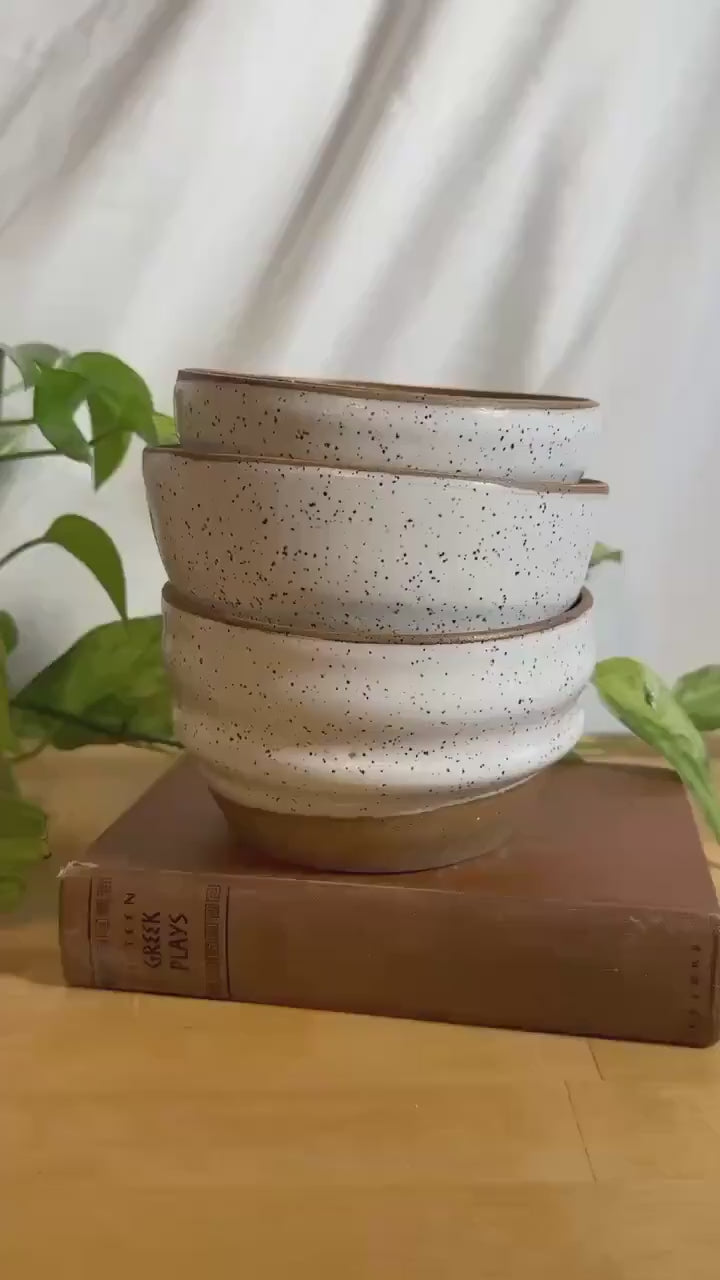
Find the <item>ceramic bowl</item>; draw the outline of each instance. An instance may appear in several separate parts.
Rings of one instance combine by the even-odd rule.
[[[175,385],[175,409],[181,445],[202,451],[231,452],[353,467],[374,467],[504,479],[525,482],[552,480],[576,483],[584,473],[601,420],[597,403],[583,399],[381,384],[256,377],[182,369]]]
[[[593,670],[592,598],[585,589],[573,609],[545,624],[454,641],[369,643],[300,636],[225,621],[196,611],[173,587],[164,588],[164,647],[174,695],[177,734],[194,757],[239,833],[277,856],[338,869],[388,870],[440,864],[478,854],[497,838],[518,785],[570,750],[582,733],[583,715],[577,701]],[[481,800],[492,798],[490,832],[483,832]]]
[[[278,627],[347,637],[445,634],[534,623],[557,615],[574,603],[584,581],[594,540],[598,500],[607,487],[588,480],[575,486],[519,487],[461,478],[364,471],[219,455],[212,457],[159,448],[145,452],[144,471],[154,532],[168,577],[179,590],[199,602],[219,606],[226,617]]]

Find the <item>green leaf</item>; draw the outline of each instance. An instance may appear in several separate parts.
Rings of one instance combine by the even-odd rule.
[[[16,908],[22,900],[26,891],[26,884],[23,877],[16,875],[3,875],[0,862],[0,912],[9,912]]]
[[[6,654],[3,646],[0,642],[0,753],[13,751],[16,745],[15,736],[11,723],[6,668]]]
[[[0,790],[0,910],[11,910],[22,898],[25,888],[25,876],[29,867],[47,855],[46,817],[38,807],[9,790]]]
[[[47,841],[46,818],[41,809],[12,791],[0,790],[0,909],[6,910],[16,905],[24,891],[27,869],[47,855]]]
[[[77,461],[89,463],[91,459],[89,444],[74,420],[74,414],[86,396],[86,383],[79,374],[63,369],[46,368],[40,371],[35,385],[33,403],[33,418],[42,434],[57,451]]]
[[[623,554],[622,550],[613,548],[606,544],[598,541],[594,546],[590,561],[590,569],[605,561],[612,561],[617,563],[621,563],[623,559]]]
[[[132,438],[130,434],[118,430],[96,439],[93,445],[93,482],[96,490],[111,477],[121,464],[127,452]]]
[[[712,731],[720,728],[720,665],[715,664],[705,666],[687,673],[676,682],[673,691],[674,695],[696,727],[702,731]]]
[[[115,472],[122,462],[130,444],[131,435],[122,429],[119,408],[100,393],[92,392],[87,399],[93,434],[93,474],[94,486],[96,490]]]
[[[0,432],[0,458],[6,455],[16,451],[24,430],[22,427],[13,429],[5,426]]]
[[[149,443],[155,443],[152,397],[146,383],[132,368],[116,357],[107,353],[90,351],[77,354],[65,361],[65,368],[82,376],[88,385],[88,403],[94,405],[96,414],[101,403],[106,415],[113,418],[115,426],[126,432],[137,434]],[[94,434],[99,434],[94,425]]]
[[[13,700],[13,722],[20,737],[46,738],[58,749],[70,749],[93,742],[102,743],[122,741],[174,743],[170,690],[162,659],[160,617],[152,616],[104,625],[89,632],[20,691]]]
[[[6,655],[11,654],[16,647],[18,642],[18,632],[16,624],[11,614],[4,610],[0,610],[0,643],[4,649]]]
[[[178,441],[178,435],[175,420],[173,416],[161,413],[153,413],[153,422],[156,434],[156,443],[159,445],[175,445]]]
[[[630,658],[613,658],[600,662],[595,668],[593,682],[602,700],[612,713],[638,736],[662,753],[698,801],[716,839],[720,839],[720,800],[713,787],[705,744],[701,735],[671,691],[654,671],[640,662]]]
[[[0,559],[0,569],[25,552],[42,545],[56,545],[61,547],[87,567],[105,590],[122,617],[127,617],[125,576],[121,559],[112,539],[101,527],[87,518],[72,514],[58,517],[44,534],[18,545]]]
[[[26,387],[34,386],[41,369],[55,365],[64,353],[60,349],[50,344],[40,343],[25,343],[12,346],[0,342],[0,348],[18,369]]]
[[[2,791],[0,795],[0,856],[7,857],[7,850],[2,847],[2,841],[8,838],[26,840],[44,838],[46,834],[46,817],[42,810],[33,803],[12,792]],[[27,860],[27,851],[23,849],[20,853],[20,860]]]
[[[0,793],[5,793],[18,794],[18,790],[14,775],[12,766],[9,760],[4,757],[0,756]]]
[[[121,617],[127,617],[125,574],[120,556],[113,541],[107,533],[93,521],[79,515],[69,514],[57,518],[38,542],[57,545],[63,548],[87,567],[107,593]]]

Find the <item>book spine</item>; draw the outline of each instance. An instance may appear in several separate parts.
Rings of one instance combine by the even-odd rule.
[[[229,888],[227,882],[181,873],[154,874],[133,870],[100,871],[87,864],[71,864],[61,875],[60,904],[60,946],[64,974],[68,984],[224,999],[230,998],[227,932]]]
[[[717,1037],[717,920],[689,912],[634,911],[609,905],[575,908],[547,902],[541,915],[536,904],[446,891],[416,891],[409,911],[406,891],[370,884],[254,876],[228,877],[71,864],[61,878],[60,942],[65,976],[69,984],[566,1033],[698,1045],[713,1043]]]

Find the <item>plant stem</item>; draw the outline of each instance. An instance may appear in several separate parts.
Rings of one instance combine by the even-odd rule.
[[[30,417],[12,419],[10,418],[3,418],[0,422],[0,427],[5,428],[13,428],[32,425],[34,424],[34,419]]]
[[[0,559],[0,570],[4,567],[19,555],[25,551],[44,544],[43,538],[37,538],[26,541],[15,548]]]
[[[39,449],[41,450],[18,451],[6,454],[0,455],[0,463],[40,457],[49,457],[62,456],[54,449]]]
[[[49,744],[49,739],[43,739],[36,743],[33,747],[10,758],[10,764],[15,765],[31,759],[40,754]]]
[[[122,427],[116,427],[95,436],[91,436],[88,442],[90,446],[93,446],[109,437],[122,434],[128,434],[126,428]]]
[[[82,728],[97,735],[103,735],[110,744],[124,743],[131,745],[159,746],[173,748],[178,748],[180,744],[176,740],[158,736],[137,734],[120,729],[114,731],[63,709],[38,705],[23,699],[20,703],[11,702],[20,709],[34,714]]]
[[[697,780],[694,784],[686,782],[689,790],[696,799],[716,841],[720,843],[720,803],[711,780],[709,776],[701,781]]]

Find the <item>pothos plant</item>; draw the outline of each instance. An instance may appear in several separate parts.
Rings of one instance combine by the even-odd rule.
[[[12,613],[0,608],[0,910],[12,907],[22,896],[30,867],[46,854],[46,818],[39,807],[20,793],[14,766],[49,746],[65,751],[93,743],[128,743],[145,746],[174,746],[168,684],[162,663],[160,616],[128,618],[126,584],[122,560],[110,536],[97,523],[77,514],[64,514],[28,540],[0,555],[0,568],[42,546],[52,546],[82,562],[108,596],[119,618],[91,630],[23,687],[10,689],[6,661],[21,639]],[[16,347],[0,344],[0,484],[6,467],[28,459],[63,456],[87,467],[96,490],[110,479],[124,459],[134,435],[151,444],[172,443],[176,438],[173,418],[156,410],[149,388],[139,374],[112,354],[88,351],[73,355],[49,344],[27,343]],[[720,840],[720,803],[713,787],[704,732],[720,728],[720,664],[687,673],[671,690],[650,668],[632,658],[611,658],[597,664],[593,681],[602,700],[625,725],[666,757],[698,802],[716,838]],[[598,543],[590,567],[622,558],[621,552]],[[13,379],[3,376],[9,364],[18,372]]]
[[[13,615],[0,607],[0,910],[12,907],[22,895],[30,866],[46,854],[46,818],[41,809],[20,793],[14,766],[48,746],[66,750],[93,743],[122,741],[146,745],[173,744],[169,691],[161,659],[159,616],[128,618],[125,574],[119,552],[107,532],[91,519],[67,513],[0,557],[0,602],[2,606],[2,570],[19,556],[30,558],[40,546],[55,547],[83,564],[108,596],[119,618],[90,631],[22,688],[10,690],[6,663],[21,638]],[[22,460],[64,456],[87,468],[96,490],[108,481],[123,461],[134,435],[153,445],[174,439],[174,419],[157,411],[146,383],[135,371],[111,354],[90,351],[72,355],[48,344],[29,343],[14,347],[0,343],[0,485],[7,469]],[[16,376],[5,374],[10,365],[17,371]]]

